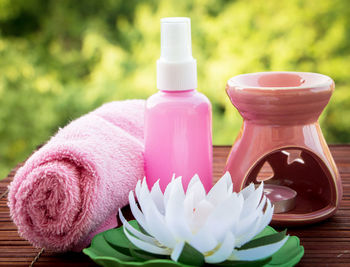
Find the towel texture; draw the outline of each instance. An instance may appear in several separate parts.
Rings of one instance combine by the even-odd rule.
[[[17,226],[20,234],[35,246],[61,252],[71,250],[80,250],[88,245],[94,235],[117,225],[116,216],[118,209],[128,204],[128,193],[135,188],[137,180],[144,176],[143,144],[144,105],[146,103],[142,100],[128,100],[106,104],[94,111],[77,119],[62,129],[44,145],[41,149],[34,153],[18,171],[9,187],[9,206],[12,219]]]

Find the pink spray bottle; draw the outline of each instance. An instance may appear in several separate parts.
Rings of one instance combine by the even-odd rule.
[[[212,151],[211,104],[207,97],[196,91],[197,85],[197,77],[196,60],[192,57],[191,38],[191,27],[189,18],[161,18],[161,56],[157,63],[157,87],[160,91],[148,98],[146,106],[145,119],[145,170],[147,182],[150,189],[159,178],[161,188],[163,192],[174,175],[182,176],[183,186],[186,191],[189,182],[193,175],[198,174],[207,192],[212,188]]]

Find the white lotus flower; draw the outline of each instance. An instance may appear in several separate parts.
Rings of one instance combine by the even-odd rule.
[[[129,241],[142,250],[155,254],[170,255],[172,260],[177,261],[185,244],[189,244],[203,254],[207,263],[218,263],[228,260],[235,260],[252,261],[268,257],[281,248],[287,240],[288,236],[278,242],[254,248],[237,250],[262,231],[272,219],[273,209],[269,200],[263,194],[263,183],[256,190],[253,183],[238,193],[233,192],[233,187],[230,175],[228,171],[207,194],[197,174],[191,180],[185,193],[182,184],[181,177],[172,180],[163,194],[157,181],[150,192],[145,179],[137,183],[135,191],[140,207],[136,204],[133,192],[129,194],[130,207],[133,214],[138,223],[149,235],[142,233],[131,226],[125,219],[119,210],[119,215],[123,224],[124,231]]]

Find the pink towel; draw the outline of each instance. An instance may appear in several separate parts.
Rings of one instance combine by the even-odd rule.
[[[62,129],[45,145],[28,159],[24,166],[18,170],[9,188],[9,206],[12,219],[17,226],[20,234],[35,246],[61,252],[71,250],[80,250],[88,245],[94,235],[117,225],[116,216],[117,210],[128,203],[128,193],[135,187],[137,180],[144,176],[143,146],[143,130],[144,100],[129,100],[128,101],[114,102],[106,104],[94,111],[77,119]]]

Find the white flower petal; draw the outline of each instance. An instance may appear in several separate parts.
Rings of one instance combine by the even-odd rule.
[[[144,215],[148,226],[149,233],[163,245],[169,248],[173,248],[174,247],[176,242],[171,232],[166,223],[164,218],[159,212],[155,206],[154,203],[149,203],[146,207],[144,211]]]
[[[155,254],[164,255],[168,255],[170,254],[169,250],[161,248],[147,242],[141,240],[133,236],[128,232],[126,228],[123,228],[125,234],[129,240],[131,242],[137,247],[145,251]]]
[[[169,195],[169,199],[166,208],[165,220],[170,230],[171,228],[172,233],[180,239],[188,240],[190,239],[191,233],[186,217],[185,218],[184,203],[185,195],[183,190],[182,181],[181,177],[174,180],[171,191]]]
[[[243,250],[234,250],[231,257],[230,258],[238,260],[250,261],[254,261],[256,260],[265,258],[270,256],[276,252],[284,245],[287,240],[289,236],[286,236],[285,238],[278,242],[271,244],[254,248]]]
[[[243,205],[244,198],[232,194],[230,197],[223,201],[217,206],[215,208],[208,218],[203,227],[206,231],[212,233],[215,238],[220,242],[222,242],[227,232],[235,228],[241,212]]]
[[[228,232],[223,242],[218,250],[211,255],[206,257],[205,258],[205,262],[213,264],[215,263],[219,263],[225,261],[232,253],[233,252],[235,239],[232,233],[230,232]]]
[[[140,195],[138,199],[139,200],[139,204],[142,211],[143,213],[147,205],[151,202],[153,203],[153,200],[150,194],[150,192],[148,188],[148,186],[145,179],[144,179],[141,185],[140,191]]]
[[[256,225],[260,222],[258,220],[261,216],[262,218],[262,212],[256,213],[258,212],[254,212],[251,216],[245,218],[244,220],[240,220],[239,223],[238,227],[235,229],[234,233],[236,237],[247,234],[247,233],[252,232],[252,231]]]
[[[263,197],[260,203],[256,209],[258,211],[263,211],[264,208],[267,202],[267,198],[264,194]]]
[[[192,179],[191,179],[186,192],[186,195],[190,194],[194,194],[194,205],[199,202],[206,197],[206,192],[204,187],[198,175],[194,175]]]
[[[207,195],[207,200],[216,205],[226,198],[227,196],[227,192],[230,187],[232,183],[231,177],[229,173],[230,172],[226,172],[223,177],[219,179],[219,180],[211,189]]]
[[[182,177],[181,176],[173,180],[171,189],[169,197],[173,196],[175,194],[179,196],[184,199],[185,198],[185,194],[183,185],[182,181]]]
[[[244,215],[246,215],[245,217],[241,216],[243,215],[243,211],[242,211],[239,223],[239,226],[234,233],[236,234],[234,235],[241,235],[248,231],[251,232],[252,226],[252,225],[256,224],[257,219],[260,215],[261,218],[263,215],[262,209],[265,207],[266,202],[266,198],[264,195],[263,199],[255,211],[253,210],[252,209],[249,213],[245,213]]]
[[[227,187],[228,189],[232,183],[232,178],[229,172],[227,170],[222,177],[221,179],[225,180]]]
[[[210,202],[205,199],[199,203],[193,212],[192,219],[190,224],[192,232],[195,233],[200,229],[201,229],[206,222],[209,216],[213,211],[215,208],[215,206]]]
[[[150,193],[147,183],[146,179],[144,178],[141,184],[140,193],[140,197],[141,199],[143,195],[149,195]]]
[[[164,196],[160,188],[159,181],[158,179],[154,184],[152,188],[150,193],[154,203],[155,203],[156,206],[160,213],[164,215],[165,213],[164,200]]]
[[[150,192],[149,192],[147,184],[144,181],[141,186],[140,199],[139,203],[141,207],[145,220],[147,226],[147,230],[145,229],[148,233],[155,237],[158,241],[167,246],[173,247],[175,241],[173,239],[171,234],[165,234],[164,230],[170,229],[167,227],[162,215],[159,212],[154,202]]]
[[[262,221],[260,225],[260,226],[257,231],[258,231],[257,234],[259,233],[271,222],[273,214],[274,208],[271,204],[271,203],[269,199],[267,199],[267,202],[264,214],[262,216]]]
[[[245,244],[262,231],[259,231],[261,227],[262,215],[262,212],[260,212],[261,215],[259,215],[255,218],[251,222],[247,223],[248,228],[247,226],[246,228],[239,231],[240,232],[235,233],[236,238],[236,242],[235,247],[239,247],[238,248]],[[242,227],[243,223],[239,222],[239,227]]]
[[[233,184],[231,184],[228,189],[228,192],[226,193],[231,194],[233,193]]]
[[[187,190],[191,190],[191,187],[197,183],[199,182],[201,183],[200,179],[198,175],[199,174],[195,174],[191,179],[188,185],[186,193],[187,192],[189,191]]]
[[[141,226],[142,228],[148,232],[148,228],[143,214],[138,207],[135,200],[134,195],[132,191],[130,191],[129,196],[129,203],[131,211],[133,215],[136,220]]]
[[[193,223],[197,226],[196,222],[199,222],[197,216],[196,218],[196,213],[198,210],[198,205],[204,200],[206,200],[206,192],[202,183],[200,180],[198,174],[194,175],[189,184],[187,189],[185,198],[184,203],[185,215],[190,225],[191,223],[191,229],[193,229]],[[205,222],[203,221],[202,221],[201,225]]]
[[[217,240],[215,239],[211,233],[205,232],[202,230],[192,237],[192,238],[189,242],[190,245],[202,253],[204,253],[213,250],[218,244]]]
[[[179,257],[180,257],[181,254],[184,247],[185,243],[184,241],[181,241],[177,243],[176,244],[174,248],[174,249],[171,254],[171,258],[172,260],[177,262]]]
[[[255,191],[255,187],[254,183],[250,183],[249,185],[240,191],[240,192],[244,197],[246,199]]]
[[[172,189],[174,183],[173,182],[175,179],[175,174],[173,174],[171,181],[167,186],[165,189],[164,196],[164,205],[166,208],[167,204],[167,203],[169,199],[170,193]],[[176,179],[182,178],[180,177]]]
[[[194,210],[195,212],[194,203],[194,194],[192,193],[190,194],[186,194],[186,196],[184,202],[184,213],[187,220],[187,222],[190,226],[191,229],[193,229],[191,225],[192,225],[192,222],[194,222]]]
[[[155,239],[140,232],[130,225],[129,223],[124,217],[120,209],[119,210],[119,216],[122,222],[124,227],[134,235],[138,238],[146,242],[151,243],[155,245],[156,245]]]
[[[267,200],[266,196],[264,196],[263,199],[255,211],[256,212],[250,211],[245,218],[240,218],[240,220],[237,228],[233,231],[236,237],[236,247],[240,247],[249,241],[263,230],[270,222],[273,214],[273,209],[271,212],[271,207],[265,204]],[[266,206],[265,214],[261,210]]]
[[[262,199],[263,191],[263,183],[261,183],[259,187],[248,195],[246,194],[245,193],[245,197],[243,193],[242,194],[245,198],[244,207],[243,211],[242,216],[247,216],[245,215],[251,212],[257,208]],[[250,185],[254,186],[253,184]],[[246,192],[248,192],[247,190]]]
[[[141,180],[138,180],[135,188],[135,193],[137,198],[141,197],[140,196],[141,184]],[[145,180],[145,177],[144,178]]]

